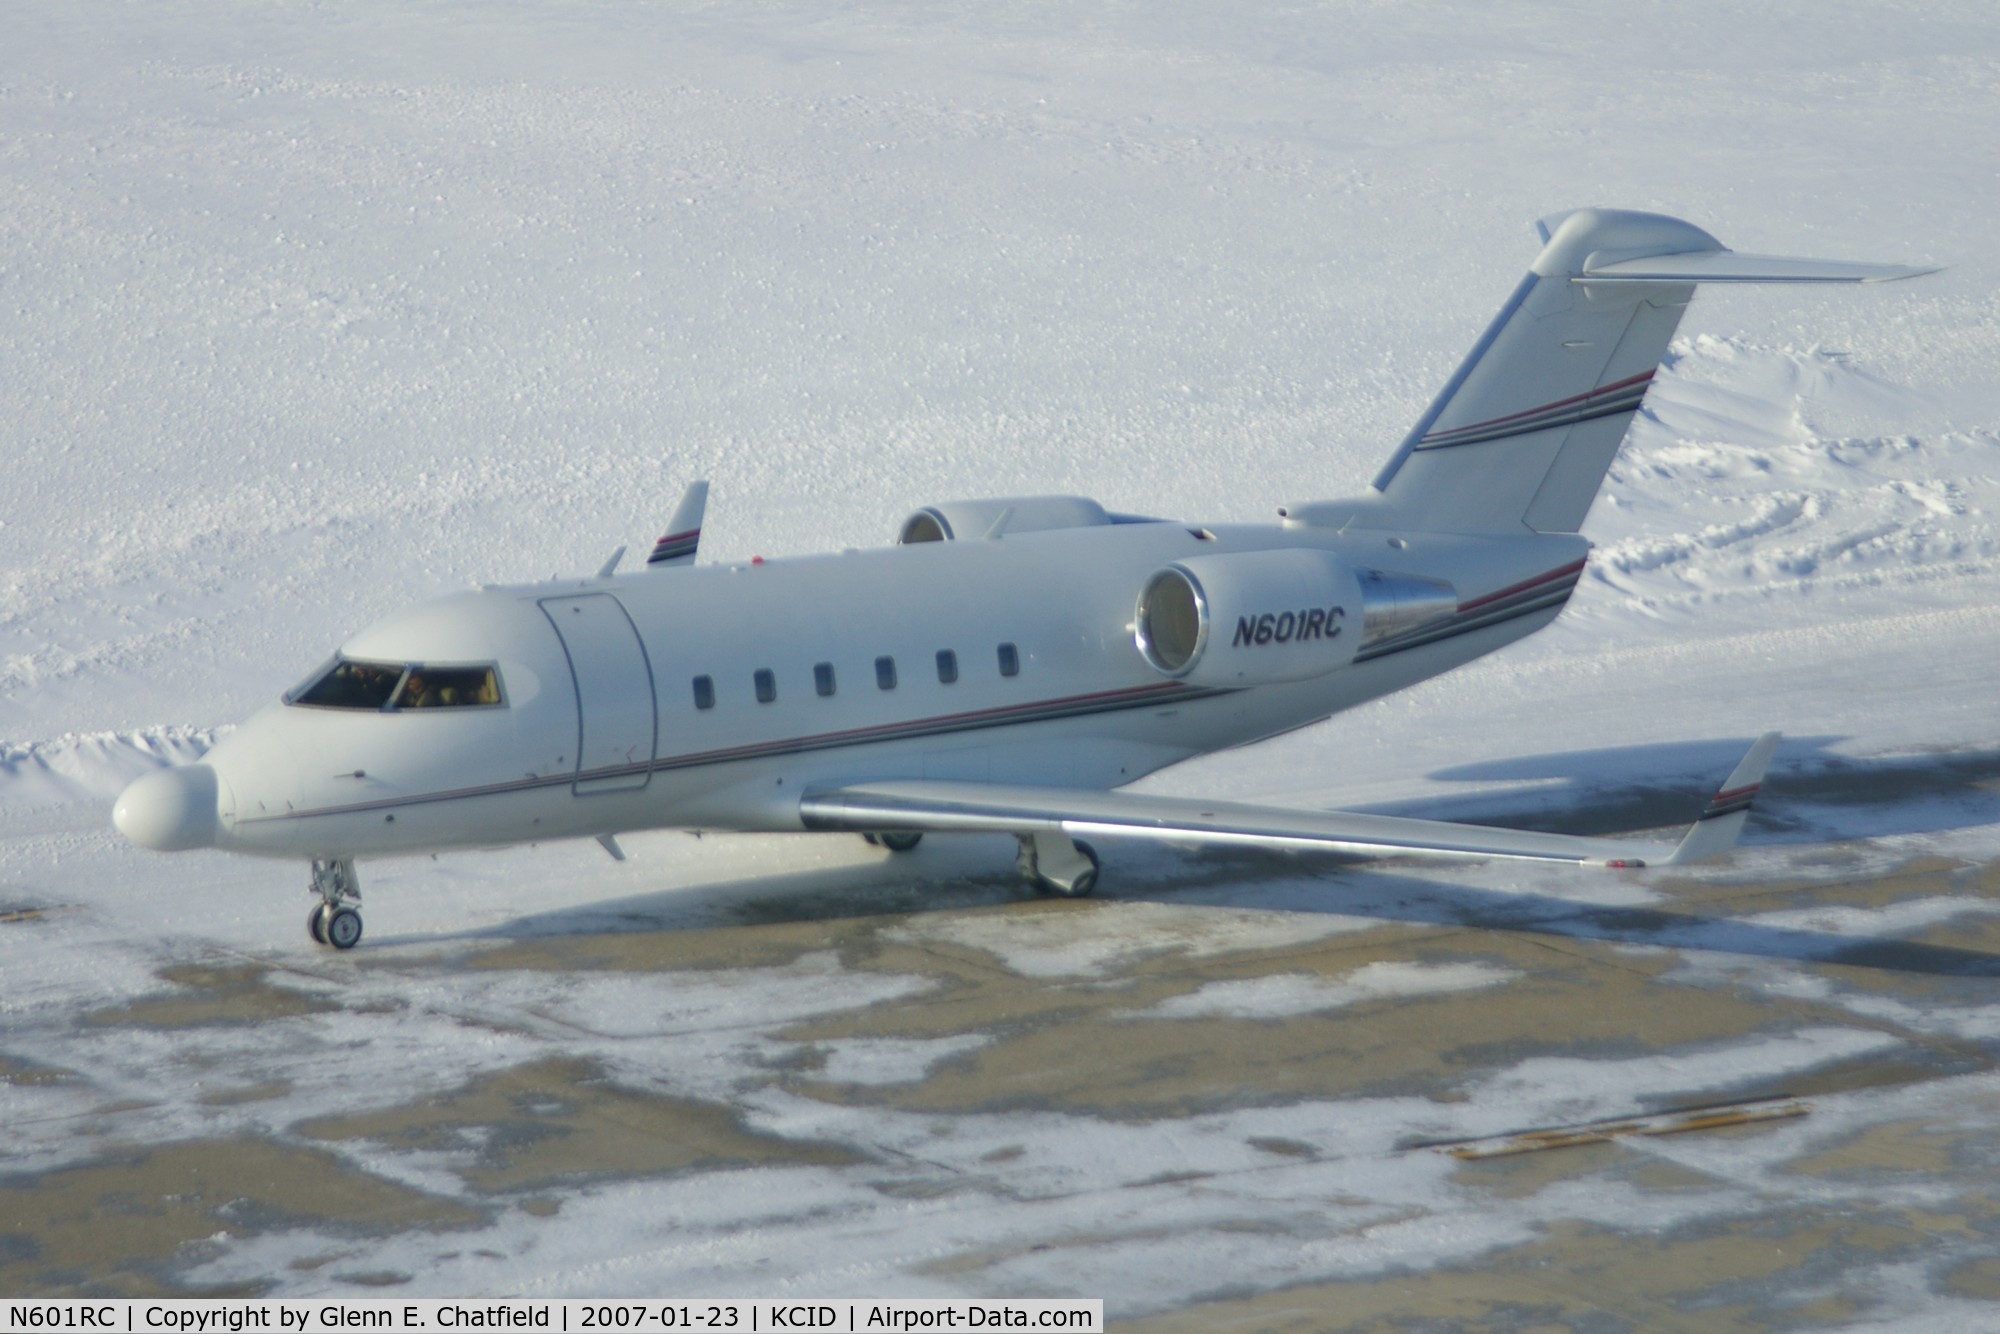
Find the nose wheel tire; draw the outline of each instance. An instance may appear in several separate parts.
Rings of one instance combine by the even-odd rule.
[[[893,853],[907,852],[915,848],[924,837],[920,831],[883,831],[874,835],[874,839],[882,846]]]
[[[344,859],[316,859],[312,864],[311,892],[320,898],[308,917],[308,932],[316,942],[341,950],[351,949],[360,940],[362,933],[361,917],[355,906],[360,901],[360,891],[352,860]]]
[[[327,943],[340,950],[350,950],[361,938],[363,926],[360,914],[351,908],[340,908],[333,911],[327,919],[325,926],[325,938]]]

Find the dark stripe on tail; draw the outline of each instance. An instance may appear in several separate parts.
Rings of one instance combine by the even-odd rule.
[[[1415,448],[1436,449],[1483,442],[1527,434],[1552,427],[1637,410],[1655,373],[1650,371],[1577,395],[1481,422],[1427,433],[1421,437]]]

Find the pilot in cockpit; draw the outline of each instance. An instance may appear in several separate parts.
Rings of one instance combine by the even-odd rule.
[[[409,674],[400,696],[397,707],[402,708],[414,708],[429,707],[438,703],[435,692],[430,686],[424,674],[419,670],[413,669]]]

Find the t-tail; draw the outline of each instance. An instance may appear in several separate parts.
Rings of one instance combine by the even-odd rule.
[[[1657,214],[1587,208],[1539,222],[1545,250],[1362,499],[1290,507],[1288,521],[1312,525],[1386,527],[1462,533],[1578,532],[1698,283],[1874,282],[1916,276],[1931,268],[1739,255],[1690,223]]]

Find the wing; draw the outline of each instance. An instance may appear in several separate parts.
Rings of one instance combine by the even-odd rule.
[[[1412,855],[1464,859],[1512,859],[1625,868],[1682,864],[1723,854],[1735,845],[1780,735],[1770,732],[1758,739],[1676,847],[1360,813],[1311,811],[1116,792],[959,782],[893,781],[810,790],[801,801],[801,817],[808,830],[860,832],[887,830],[966,831],[1112,836],[1281,847],[1309,847],[1367,857]]]

